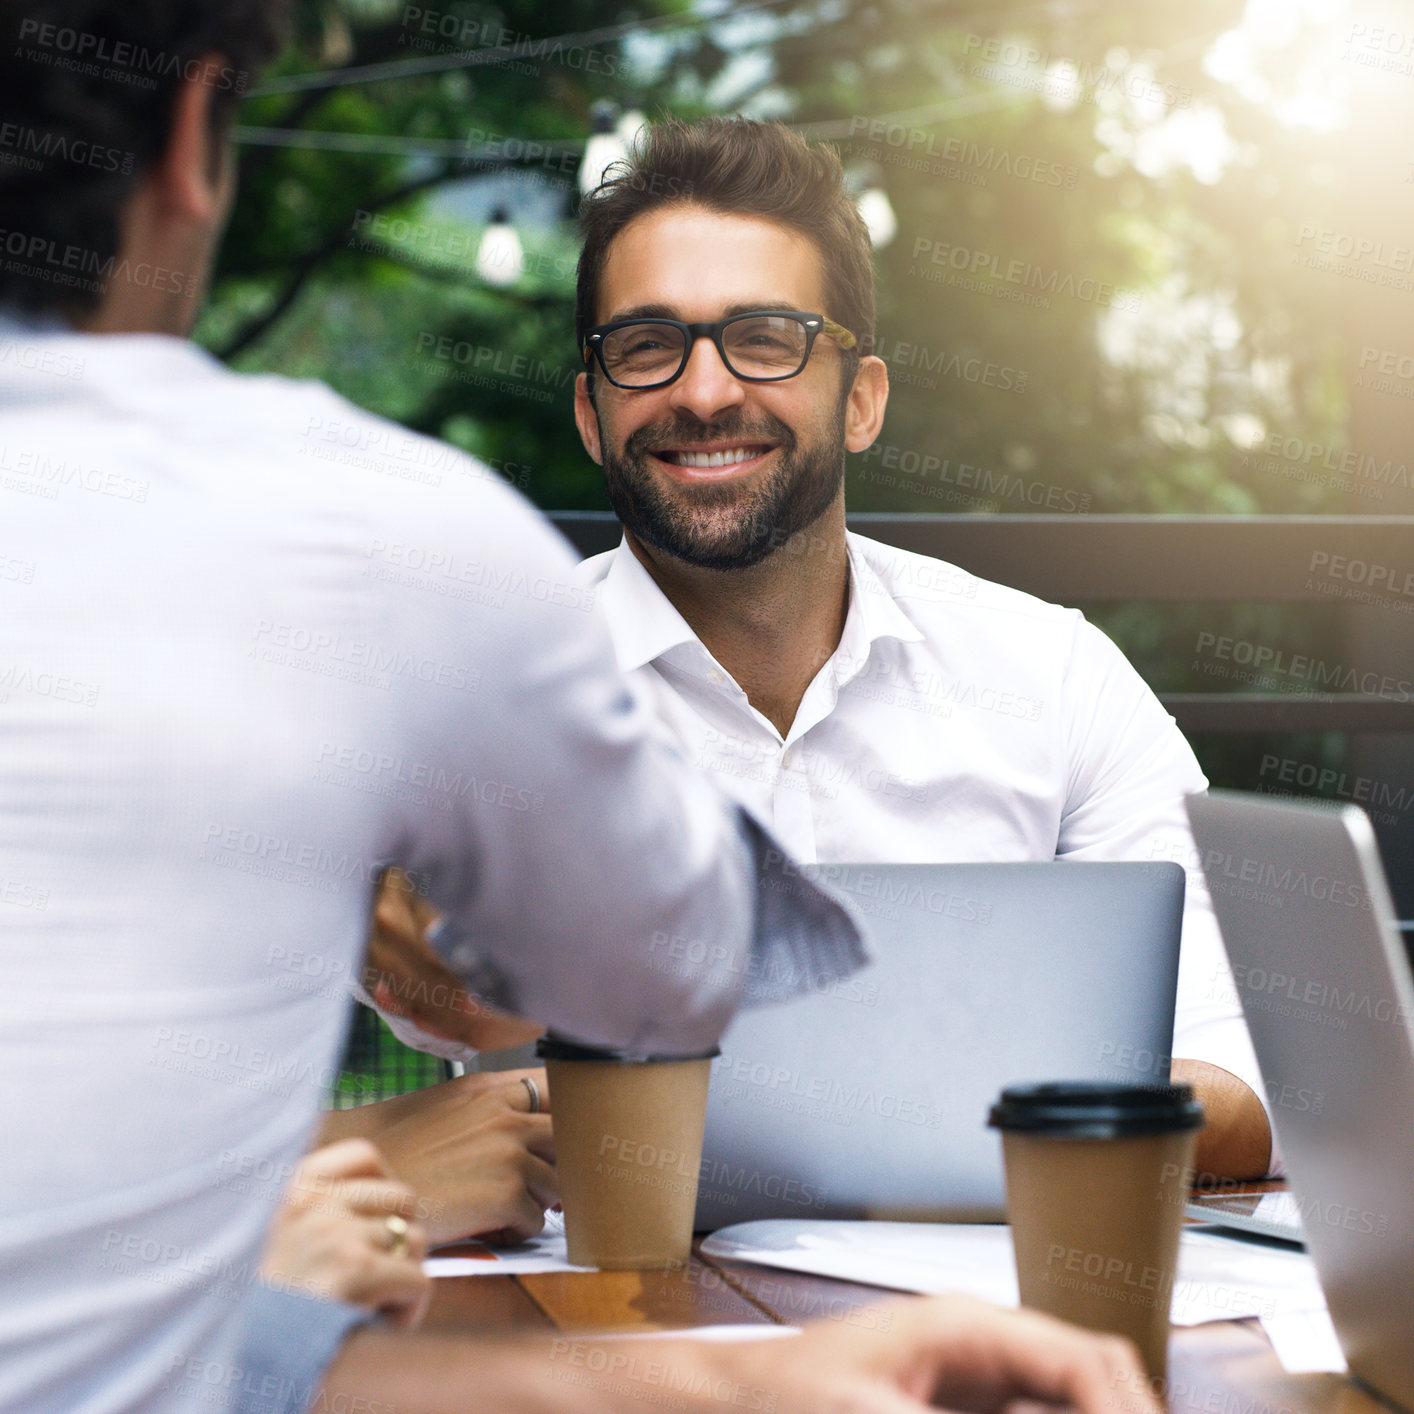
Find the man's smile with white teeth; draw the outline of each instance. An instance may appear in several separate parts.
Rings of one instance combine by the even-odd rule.
[[[711,468],[722,467],[755,459],[771,448],[767,447],[748,448],[742,447],[722,451],[702,452],[671,450],[665,449],[656,454],[662,459],[676,465],[695,468]]]

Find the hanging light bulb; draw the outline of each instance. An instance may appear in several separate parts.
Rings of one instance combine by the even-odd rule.
[[[508,288],[523,274],[523,248],[506,209],[498,207],[494,211],[479,245],[475,261],[475,273],[486,284],[496,288]]]
[[[648,121],[642,110],[631,109],[622,114],[615,126],[615,132],[628,150],[632,149],[640,134],[648,125]]]
[[[609,100],[599,100],[593,106],[591,113],[591,134],[587,141],[583,160],[579,170],[578,183],[581,195],[586,195],[597,188],[603,180],[606,168],[628,156],[628,144],[618,130],[618,109]]]
[[[897,218],[882,181],[882,174],[877,165],[871,165],[866,174],[864,189],[856,199],[856,205],[868,231],[873,248],[877,250],[885,247],[894,239],[898,229]]]

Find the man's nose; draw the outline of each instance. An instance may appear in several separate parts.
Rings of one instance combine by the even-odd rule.
[[[741,382],[730,372],[712,340],[704,336],[694,340],[684,372],[669,389],[671,406],[689,411],[701,421],[708,422],[718,413],[741,404],[745,398],[745,390]]]

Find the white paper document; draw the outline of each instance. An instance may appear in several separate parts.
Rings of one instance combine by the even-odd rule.
[[[765,1265],[904,1291],[919,1292],[964,1291],[1003,1305],[1018,1304],[1009,1227],[997,1225],[940,1225],[907,1223],[794,1220],[767,1220],[740,1224],[719,1230],[702,1244],[704,1255]]]
[[[1004,1225],[768,1220],[721,1229],[702,1245],[705,1255],[754,1263],[899,1290],[927,1293],[961,1291],[1004,1305],[1018,1305],[1010,1230]],[[1313,1265],[1305,1252],[1290,1251],[1208,1232],[1188,1231],[1182,1235],[1172,1303],[1173,1323],[1188,1326],[1210,1321],[1324,1310],[1324,1303]],[[1136,1293],[1145,1290],[1142,1275],[1135,1275]]]
[[[1262,1320],[1263,1329],[1287,1373],[1344,1373],[1347,1365],[1328,1311],[1324,1309],[1308,1311],[1286,1311]]]
[[[542,1234],[514,1247],[493,1247],[475,1240],[458,1243],[434,1252],[423,1261],[424,1272],[431,1277],[445,1277],[474,1275],[507,1276],[553,1272],[579,1272],[593,1269],[574,1266],[568,1261],[562,1214],[548,1212]]]

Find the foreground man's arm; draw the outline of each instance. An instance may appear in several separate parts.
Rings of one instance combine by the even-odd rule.
[[[938,1405],[957,1411],[994,1411],[1013,1399],[1031,1399],[1092,1414],[1161,1414],[1132,1346],[1117,1338],[1084,1332],[1032,1312],[1003,1312],[965,1297],[937,1297],[881,1308],[878,1330],[821,1322],[796,1338],[721,1345],[667,1339],[606,1342],[571,1337],[478,1341],[361,1331],[349,1339],[310,1408],[392,1407],[403,1414],[463,1414],[468,1408],[511,1414],[586,1414],[676,1407],[693,1414],[739,1409],[778,1414],[822,1414],[833,1409],[858,1414],[907,1414]]]
[[[386,870],[378,888],[357,998],[377,1008],[396,1036],[406,1044],[450,1060],[470,1061],[476,1053],[521,1045],[543,1034],[542,1025],[495,1011],[461,985],[425,940],[438,924],[439,915],[399,868]]]

